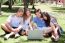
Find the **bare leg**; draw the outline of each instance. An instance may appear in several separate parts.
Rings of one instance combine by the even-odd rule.
[[[48,27],[48,28],[43,30],[43,33],[46,34],[52,32],[54,30],[50,27]]]
[[[19,34],[24,35],[27,33],[24,31],[23,31]]]
[[[3,25],[2,23],[1,28],[7,32],[11,32],[11,29],[10,31],[4,23]]]
[[[28,31],[26,31],[26,36],[28,36]]]
[[[57,30],[58,32],[58,28],[55,28],[53,33],[52,34],[52,40],[57,41],[59,40],[59,36]]]
[[[54,31],[54,35],[55,37],[59,36],[58,33],[58,29],[57,27]]]
[[[13,29],[9,24],[10,23],[6,23],[7,28],[10,30],[11,30],[12,33]]]
[[[45,30],[44,31],[45,34],[50,32],[54,32],[53,33],[55,37],[58,36],[58,31],[57,33],[58,28],[54,29],[53,29],[50,27],[49,27]]]
[[[6,26],[10,29],[8,30],[11,30],[11,32],[17,33],[21,30],[16,28],[17,29],[12,28],[7,22]],[[14,32],[14,30],[15,30],[15,31]]]

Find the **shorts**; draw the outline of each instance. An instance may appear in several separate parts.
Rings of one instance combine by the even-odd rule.
[[[19,27],[12,27],[14,29]]]

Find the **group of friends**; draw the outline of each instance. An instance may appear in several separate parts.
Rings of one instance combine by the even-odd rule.
[[[32,16],[30,9],[26,8],[24,11],[22,8],[19,8],[16,14],[13,14],[9,16],[5,23],[1,24],[2,31],[3,29],[6,35],[3,37],[6,39],[8,39],[10,36],[15,35],[15,38],[19,37],[21,35],[26,35],[27,36],[29,31],[32,30],[33,32],[35,28],[36,29],[43,31],[43,36],[48,36],[49,34],[52,36],[50,36],[52,40],[57,41],[58,41],[60,37],[60,32],[58,31],[62,29],[61,28],[57,21],[55,17],[51,16],[50,14],[46,12],[42,12],[40,9],[36,9],[34,14],[36,14]],[[33,18],[33,16],[34,16],[34,17]]]

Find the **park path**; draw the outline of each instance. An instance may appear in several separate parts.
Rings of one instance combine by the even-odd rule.
[[[38,3],[37,5],[39,6],[35,6],[35,8],[39,8],[43,11],[50,12],[52,12],[52,10],[49,5],[42,3]]]

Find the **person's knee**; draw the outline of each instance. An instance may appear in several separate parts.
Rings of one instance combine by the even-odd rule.
[[[49,33],[53,31],[54,30],[50,27],[47,27],[44,31],[44,33]]]
[[[4,30],[6,29],[4,28],[5,26],[5,24],[1,24],[1,29]]]
[[[1,28],[3,28],[5,25],[6,24],[1,24]]]

